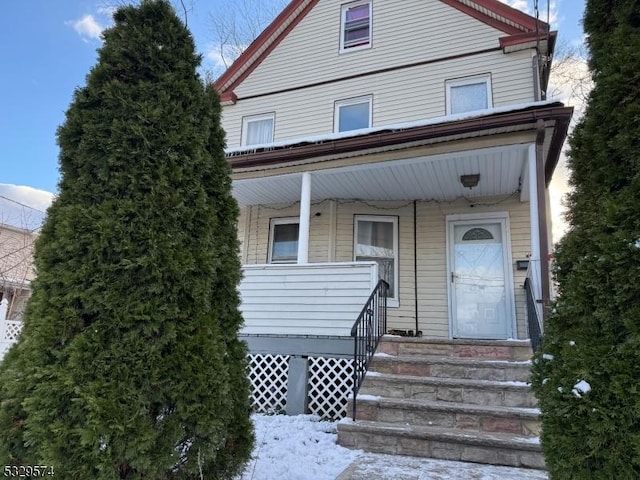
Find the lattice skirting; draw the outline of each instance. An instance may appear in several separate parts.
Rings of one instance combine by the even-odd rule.
[[[250,354],[248,357],[249,361],[249,369],[248,374],[251,385],[252,407],[256,412],[265,413],[276,413],[285,410],[287,391],[289,355],[254,355]]]
[[[352,391],[353,385],[353,360],[345,358],[315,357],[308,357],[307,392],[307,413],[315,414],[324,419],[335,420],[345,417],[347,410],[347,400]],[[251,397],[253,410],[262,413],[277,413],[285,410],[287,402],[287,387],[289,379],[289,364],[290,356],[286,355],[258,354],[250,354],[248,358],[249,362],[248,374],[252,388]]]
[[[324,419],[335,420],[342,418],[346,415],[348,397],[353,387],[353,360],[344,358],[310,357],[309,362],[308,397],[308,407],[309,413],[316,414]]]
[[[0,338],[0,341],[13,343],[17,341],[18,336],[22,329],[23,324],[21,321],[7,320],[1,323],[4,325],[0,325],[2,332],[2,338]]]

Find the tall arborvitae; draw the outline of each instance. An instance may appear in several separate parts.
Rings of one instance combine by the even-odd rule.
[[[143,0],[138,7],[121,7],[114,15],[115,25],[104,33],[104,44],[84,88],[78,89],[59,133],[61,179],[58,194],[37,242],[35,258],[37,274],[20,341],[7,355],[0,368],[0,463],[4,465],[45,465],[53,467],[57,479],[232,479],[250,455],[253,437],[249,414],[248,384],[245,375],[245,349],[236,336],[241,323],[237,286],[240,276],[236,230],[238,208],[231,195],[230,172],[224,156],[224,135],[219,124],[220,106],[215,90],[206,88],[196,72],[200,60],[190,34],[166,0]]]
[[[539,399],[543,422],[542,445],[552,479],[577,479],[630,480],[640,478],[640,2],[636,0],[588,0],[583,24],[590,52],[589,65],[595,83],[585,115],[576,128],[570,140],[571,194],[568,199],[570,228],[555,253],[555,276],[558,286],[558,297],[547,324],[546,336],[534,363],[534,388]]]

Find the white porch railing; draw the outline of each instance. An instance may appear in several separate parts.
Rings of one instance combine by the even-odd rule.
[[[349,336],[352,327],[365,303],[378,282],[378,268],[375,262],[351,262],[345,263],[293,264],[244,265],[244,277],[239,286],[242,301],[241,309],[245,322],[241,334],[311,335]]]
[[[8,320],[6,319],[8,312],[8,301],[5,297],[0,303],[0,360],[2,359],[5,353],[17,340],[19,334],[22,329],[22,322],[17,320]]]

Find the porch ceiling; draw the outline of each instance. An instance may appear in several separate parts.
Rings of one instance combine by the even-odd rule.
[[[525,177],[528,155],[528,144],[520,144],[469,151],[418,157],[320,170],[311,170],[311,196],[314,201],[329,199],[390,200],[426,200],[449,201],[462,197],[478,197],[508,195],[518,191]],[[297,202],[300,198],[302,173],[295,173],[257,178],[233,180],[233,194],[241,206]],[[460,182],[460,175],[480,173],[479,185],[472,189],[464,188]]]

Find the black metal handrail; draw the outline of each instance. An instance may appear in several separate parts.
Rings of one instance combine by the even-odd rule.
[[[389,285],[385,280],[380,280],[374,289],[353,326],[351,332],[351,336],[354,337],[354,361],[353,384],[353,421],[356,417],[356,396],[367,370],[369,362],[375,351],[379,343],[381,337],[385,334],[387,325],[387,296],[389,289]]]
[[[533,289],[533,284],[530,278],[526,278],[524,284],[526,294],[527,308],[527,313],[528,331],[533,351],[536,352],[542,340],[542,332],[541,323],[538,314]]]

